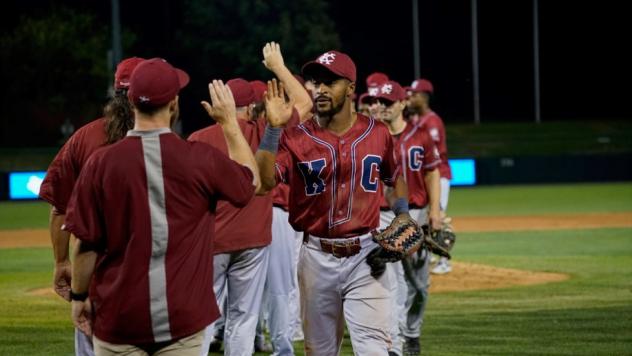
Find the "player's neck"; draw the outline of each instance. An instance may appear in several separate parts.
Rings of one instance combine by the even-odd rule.
[[[146,115],[137,111],[135,112],[134,129],[136,131],[143,131],[152,130],[160,128],[170,128],[170,120],[171,118],[168,111],[161,111],[153,115]]]
[[[320,126],[337,135],[340,136],[344,135],[353,125],[357,118],[357,114],[351,111],[350,100],[347,100],[344,105],[342,109],[337,113],[332,116],[316,116],[316,119],[319,125]]]
[[[389,122],[388,122],[387,126],[391,135],[398,135],[402,133],[405,129],[407,125],[406,121],[403,119],[403,115],[399,114],[401,115],[396,119]]]
[[[420,115],[423,116],[431,112],[432,111],[430,107],[427,105],[422,105],[420,108]]]

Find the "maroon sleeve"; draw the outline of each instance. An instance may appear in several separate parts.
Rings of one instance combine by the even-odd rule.
[[[288,148],[288,139],[286,134],[287,130],[284,130],[281,136],[279,144],[278,153],[277,151],[275,166],[277,181],[278,182],[288,183],[288,173],[291,166],[291,157]]]
[[[49,203],[61,214],[65,214],[67,205],[71,195],[78,175],[73,156],[73,146],[74,140],[71,138],[60,150],[48,168],[45,178],[41,186],[39,194],[41,198]]]
[[[246,205],[254,195],[255,188],[253,184],[253,174],[250,169],[232,160],[226,155],[215,147],[202,143],[198,143],[197,147],[204,151],[201,161],[199,160],[202,172],[201,176],[210,195],[214,195],[218,199],[227,201],[237,207],[242,207]]]
[[[389,186],[393,186],[396,181],[398,176],[401,175],[401,168],[399,167],[399,163],[396,152],[394,150],[394,146],[393,142],[392,137],[386,130],[386,135],[385,139],[386,141],[384,154],[382,163],[380,169],[380,175],[382,180],[385,184]]]
[[[431,171],[438,167],[441,162],[439,151],[437,147],[429,135],[425,135],[425,138],[423,143],[424,149],[424,158],[423,162],[425,163],[423,169],[427,171]]]
[[[98,169],[98,158],[93,156],[88,159],[82,170],[76,183],[68,204],[65,221],[65,230],[69,231],[74,235],[81,240],[95,244],[99,244],[102,240],[104,236],[104,231],[103,220],[101,214],[101,206]]]

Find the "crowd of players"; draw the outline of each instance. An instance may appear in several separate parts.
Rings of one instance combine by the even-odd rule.
[[[63,147],[50,166],[39,195],[52,205],[50,227],[55,259],[54,288],[59,295],[72,302],[72,315],[75,326],[75,348],[77,355],[142,354],[198,355],[223,349],[226,355],[250,355],[255,350],[280,355],[294,355],[293,341],[304,340],[307,355],[338,355],[345,323],[356,355],[418,355],[421,351],[419,341],[429,286],[429,272],[440,274],[452,271],[448,259],[435,261],[423,250],[400,262],[389,263],[384,274],[376,275],[365,262],[367,254],[376,247],[369,231],[388,225],[398,214],[409,214],[420,223],[437,228],[450,222],[446,215],[450,178],[444,122],[429,106],[435,88],[423,77],[404,87],[378,71],[366,78],[367,92],[356,96],[356,64],[346,54],[329,50],[303,66],[301,76],[292,74],[285,65],[279,45],[271,41],[263,47],[263,63],[276,77],[268,83],[237,78],[209,83],[210,102],[201,103],[215,123],[182,140],[169,130],[179,116],[178,93],[189,82],[188,74],[160,59],[129,58],[120,63],[115,74],[115,95],[106,107],[105,116],[79,129]],[[70,233],[77,237],[72,265],[69,255]],[[269,330],[270,344],[264,342],[264,329]]]

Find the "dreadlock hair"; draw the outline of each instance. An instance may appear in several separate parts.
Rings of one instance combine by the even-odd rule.
[[[108,102],[104,108],[106,139],[106,144],[112,144],[125,137],[127,131],[132,129],[134,125],[134,116],[132,107],[127,97],[127,89],[117,89],[112,99]]]

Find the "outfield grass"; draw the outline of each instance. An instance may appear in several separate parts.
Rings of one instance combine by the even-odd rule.
[[[632,355],[632,228],[605,229],[491,233],[460,233],[454,252],[456,260],[502,267],[569,274],[570,278],[564,282],[482,291],[444,293],[430,295],[422,337],[424,355]],[[51,250],[47,248],[0,249],[0,355],[68,355],[72,353],[72,331],[67,303],[56,297],[27,295],[26,291],[50,286],[52,259]],[[469,189],[453,189],[449,210],[453,216],[632,211],[632,183],[622,184],[584,184],[557,186],[488,187]],[[0,229],[28,227],[32,224],[46,226],[36,219],[47,219],[47,207],[44,203],[19,204],[16,210],[12,204],[0,204]],[[352,353],[347,338],[342,348],[344,356]],[[11,214],[11,223],[4,218],[7,211]],[[302,355],[301,343],[297,345],[297,355]]]

